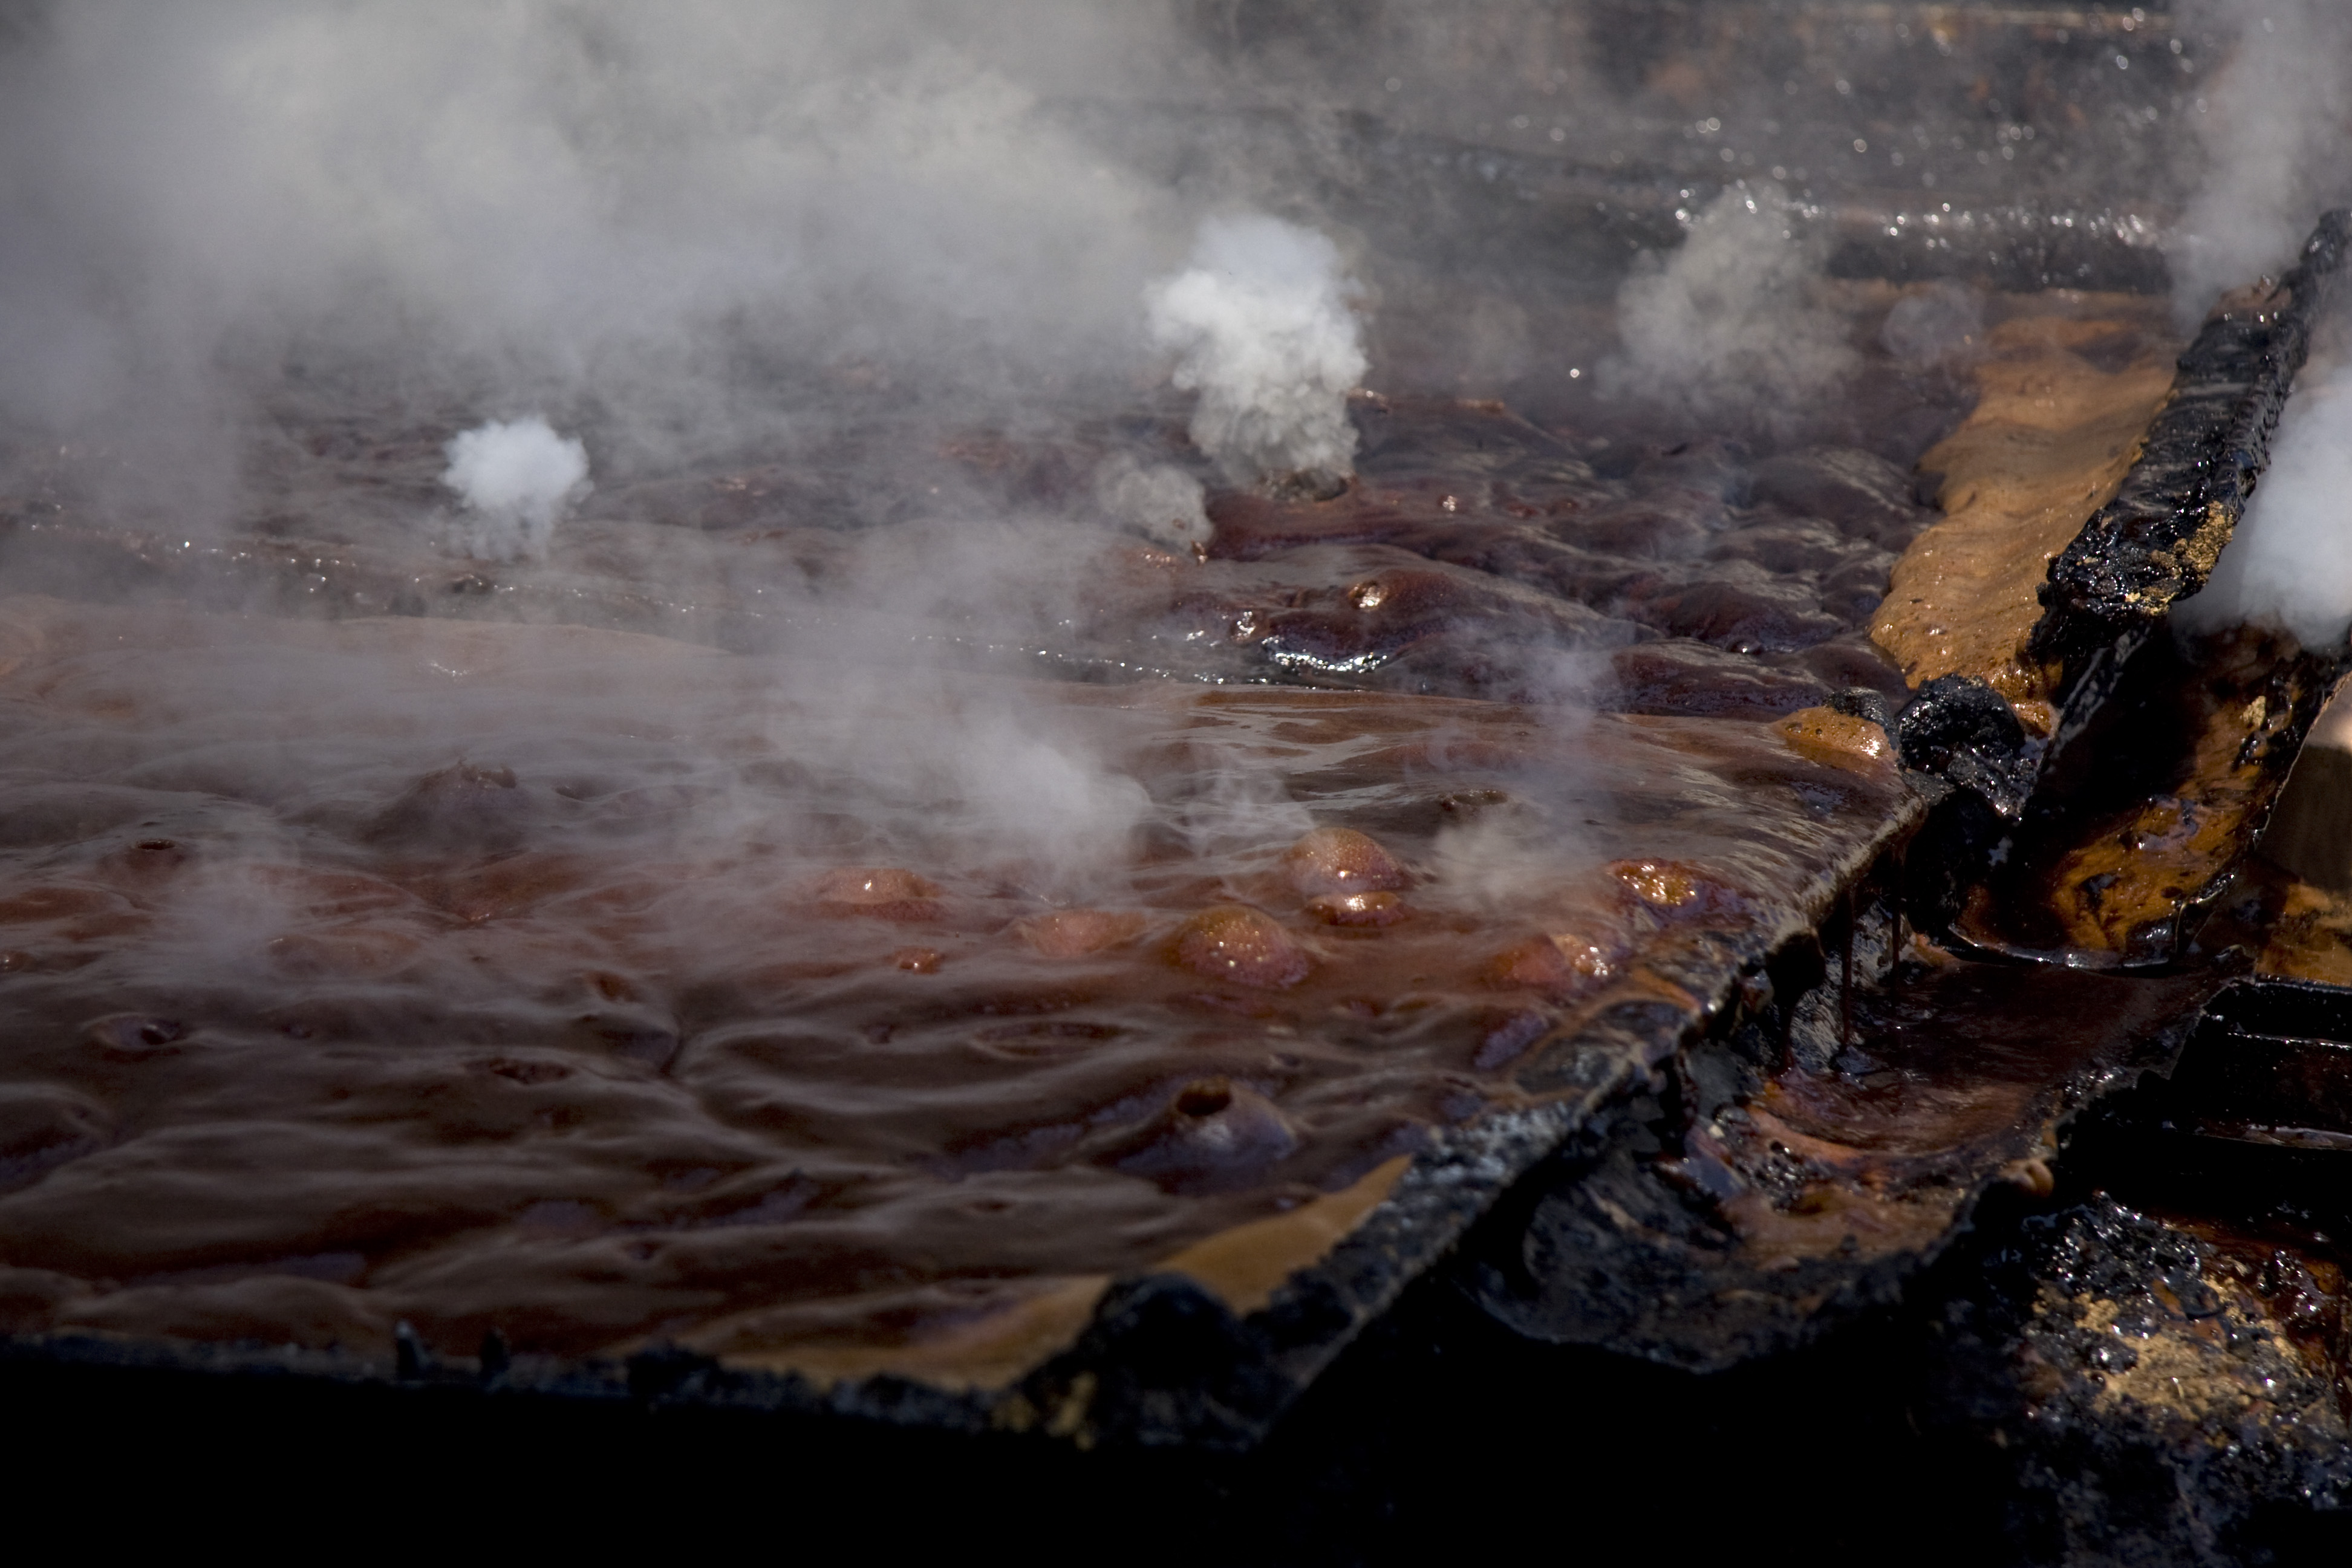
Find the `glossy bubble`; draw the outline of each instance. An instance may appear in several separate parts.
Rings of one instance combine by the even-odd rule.
[[[1324,826],[1309,831],[1292,845],[1283,857],[1284,871],[1296,890],[1307,894],[1346,894],[1393,889],[1404,886],[1408,879],[1401,864],[1376,841],[1357,830]]]
[[[1077,909],[1058,911],[1020,921],[1014,929],[1034,951],[1044,956],[1054,958],[1076,958],[1130,942],[1141,932],[1145,918],[1137,912]]]
[[[893,921],[924,921],[939,918],[940,907],[934,901],[942,890],[934,883],[903,868],[839,868],[822,874],[812,886],[811,894],[822,910],[832,914],[866,916]]]
[[[1562,933],[1534,938],[1508,948],[1490,961],[1484,973],[1487,982],[1497,986],[1531,988],[1565,996],[1579,996],[1595,989],[1616,977],[1620,964],[1613,950],[1575,934]]]
[[[1112,1155],[1116,1167],[1177,1190],[1221,1186],[1256,1179],[1263,1168],[1299,1147],[1299,1135],[1284,1113],[1266,1096],[1248,1085],[1222,1076],[1198,1079],[1183,1084],[1168,1104]]]
[[[1397,894],[1382,891],[1320,895],[1309,901],[1306,907],[1309,914],[1327,924],[1346,927],[1383,927],[1405,919],[1410,912]]]
[[[1170,953],[1179,965],[1204,977],[1262,988],[1285,988],[1304,979],[1313,966],[1307,953],[1271,915],[1242,904],[1214,906],[1191,917],[1181,927]]]
[[[135,1060],[169,1052],[189,1033],[184,1023],[166,1018],[121,1012],[91,1020],[83,1027],[83,1038],[104,1055],[124,1060]]]

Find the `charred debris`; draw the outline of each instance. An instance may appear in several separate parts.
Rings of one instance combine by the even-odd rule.
[[[2304,734],[2345,669],[2344,657],[2252,631],[2190,643],[2169,633],[2168,608],[2200,589],[2243,510],[2315,328],[2336,297],[2352,214],[2326,216],[2293,271],[2224,299],[2200,330],[2122,489],[2053,566],[2032,651],[2057,673],[2054,733],[2032,737],[1998,692],[1965,675],[1929,681],[1896,713],[1857,693],[1850,706],[1886,723],[1935,804],[1920,831],[1853,885],[1837,917],[1767,964],[1744,1007],[1683,1051],[1662,1079],[1493,1219],[1465,1254],[1459,1288],[1524,1336],[1711,1374],[1775,1364],[1834,1366],[1844,1351],[1789,1354],[1868,1317],[1903,1322],[1923,1371],[1907,1421],[1998,1455],[2001,1550],[2037,1561],[2242,1561],[2326,1539],[2352,1500],[2352,1313],[2346,1301],[2352,1141],[2352,1004],[2340,988],[2252,976],[2263,895],[2244,873]]]
[[[2341,669],[2341,660],[2250,632],[2186,653],[2163,632],[2165,606],[2200,587],[2265,461],[2271,434],[2338,273],[2347,219],[2331,214],[2288,278],[2219,308],[2181,359],[2177,386],[2122,489],[2053,567],[2034,650],[2062,667],[2060,719],[2051,737],[2032,737],[2000,693],[1965,674],[1930,680],[1895,713],[1868,691],[1839,700],[1892,730],[1905,765],[1937,800],[1919,831],[1854,883],[1829,925],[1774,956],[1713,1035],[1687,1050],[1648,1107],[1672,1137],[1637,1160],[1622,1143],[1591,1157],[1596,1170],[1643,1168],[1661,1191],[1679,1194],[1636,1245],[1672,1234],[1666,1216],[1711,1207],[1763,1256],[1763,1275],[1735,1270],[1717,1291],[1679,1295],[1630,1287],[1646,1270],[1724,1262],[1720,1233],[1694,1236],[1684,1261],[1622,1271],[1602,1261],[1612,1227],[1570,1220],[1539,1202],[1534,1224],[1583,1226],[1590,1242],[1530,1240],[1528,1259],[1490,1274],[1496,1310],[1543,1336],[1611,1343],[1701,1371],[1798,1342],[1818,1322],[1888,1295],[1895,1274],[1932,1259],[1995,1178],[2047,1189],[2062,1124],[2087,1102],[2170,1069],[2209,1001],[2228,1018],[2273,988],[2237,977],[2245,956],[2198,939],[2254,844],[2304,732]],[[1801,1243],[1787,1228],[1864,1200],[1933,1207],[1940,1222],[1907,1209],[1911,1243],[1873,1242],[1893,1217],[1858,1210]],[[1627,1297],[1621,1308],[1542,1287],[1570,1260]],[[2157,809],[2196,825],[2161,840],[2137,820]],[[1696,1305],[1738,1301],[1719,1322]],[[1531,1259],[1548,1247],[1563,1261],[1551,1271]]]

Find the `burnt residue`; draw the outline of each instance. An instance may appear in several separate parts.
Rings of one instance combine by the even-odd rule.
[[[2352,1212],[2342,1166],[2352,1150],[2325,1130],[2344,1121],[2346,991],[2291,983],[2135,979],[2035,965],[1946,965],[1847,1009],[1816,1003],[1813,1028],[1795,1030],[1776,1078],[1712,1045],[1693,1050],[1673,1084],[1499,1211],[1466,1250],[1452,1281],[1494,1318],[1536,1339],[1718,1372],[1653,1394],[1694,1399],[1708,1419],[1731,1419],[1750,1381],[1785,1379],[1790,1415],[1850,1365],[1871,1365],[1881,1397],[1899,1406],[1893,1484],[1937,1491],[1935,1505],[2001,1537],[1966,1547],[1960,1561],[2210,1563],[2339,1561],[2352,1495]],[[1979,1181],[2002,1146],[1986,1136],[2020,1108],[2096,1101],[2069,1131],[2053,1118],[1958,1225],[1914,1252],[1894,1252],[1854,1218],[1934,1194],[1902,1132],[1934,1128],[1945,1181],[1974,1157]],[[1847,1232],[1836,1248],[1797,1252],[1741,1207],[1750,1182],[1801,1223]],[[1735,1112],[1767,1105],[1780,1186],[1751,1161],[1759,1141]],[[1696,1140],[1687,1106],[1731,1101]],[[1823,1191],[1825,1166],[1852,1181],[1851,1197]],[[1791,1106],[1834,1111],[1807,1122]]]
[[[2266,914],[2251,905],[2205,931],[2205,917],[2226,901],[2334,667],[2278,638],[2250,631],[2183,650],[2166,638],[2145,648],[2110,706],[2028,796],[2034,756],[2008,705],[1989,688],[1950,677],[1927,686],[1894,726],[1906,764],[1953,785],[1904,852],[1825,926],[1820,948],[1793,948],[1747,995],[1751,1021],[1682,1053],[1666,1092],[1584,1161],[1558,1169],[1497,1249],[1480,1293],[1499,1317],[1540,1338],[1601,1344],[1686,1366],[1716,1367],[1782,1348],[1897,1291],[1948,1246],[1990,1184],[2046,1191],[2068,1117],[2150,1072],[2168,1073],[2201,1006],[2263,946]],[[2334,1148],[2347,1073],[2325,988],[2221,989],[2175,1087],[2184,1119],[2210,1134]]]
[[[2338,1156],[2182,1135],[2172,1115],[2195,1101],[2167,1092],[2122,1106],[2084,1131],[2074,1155],[2084,1174],[2048,1207],[2003,1227],[1942,1281],[1939,1305],[1923,1317],[1920,1350],[1930,1383],[1914,1417],[1931,1429],[1969,1436],[1999,1453],[2011,1469],[2006,1508],[2013,1552],[2029,1562],[2125,1561],[2195,1563],[2340,1560],[2344,1516],[2352,1498],[2352,1343],[2346,1340],[2346,1236],[2352,1232]]]
[[[1124,1282],[1105,1298],[1085,1333],[1066,1354],[1031,1375],[1020,1394],[1048,1432],[1066,1437],[1108,1432],[1148,1447],[1182,1445],[1212,1450],[1246,1448],[1256,1441],[1297,1391],[1274,1364],[1264,1332],[1244,1323],[1220,1301],[1190,1280],[1163,1274]]]
[[[2033,783],[2034,753],[2011,704],[1983,680],[1953,674],[1925,682],[1896,716],[1894,730],[1905,766],[1926,772],[1972,794],[2000,817],[2012,820],[2023,814]]]
[[[1974,948],[2095,967],[2150,967],[2219,961],[2261,939],[2233,925],[2202,941],[2205,922],[2233,895],[2304,737],[2340,669],[2339,660],[2305,652],[2290,638],[2249,629],[2184,644],[2168,636],[2147,641],[2106,695],[2106,701],[2043,766],[2032,802],[1979,857],[1949,914],[1951,935]]]
[[[2252,628],[2185,643],[2163,632],[2171,604],[2202,587],[2267,461],[2270,438],[2332,294],[2352,230],[2352,214],[2325,217],[2285,280],[2224,302],[2180,360],[2178,378],[2118,492],[2052,564],[2030,654],[2057,670],[2055,722],[2046,738],[2030,735],[1990,685],[1951,675],[1927,682],[1895,721],[1906,762],[1957,787],[1923,839],[1917,918],[1973,949],[2104,967],[2198,963],[2197,935],[2254,847],[2318,705],[2341,670],[2341,656]]]
[[[1925,684],[1895,722],[1906,762],[1957,787],[1923,838],[1916,918],[1976,949],[2102,967],[2165,965],[2191,960],[2198,931],[2255,844],[2318,704],[2340,670],[2340,657],[2250,629],[2184,645],[2161,632],[2173,602],[2202,588],[2259,478],[2275,425],[2333,294],[2352,230],[2352,214],[2326,214],[2285,279],[2226,299],[2179,361],[2175,384],[2116,493],[2052,564],[2028,653],[2055,674],[2056,715],[2046,737],[2029,733],[1990,685],[1945,676]]]
[[[1829,953],[1759,987],[1763,1000],[1745,1025],[1684,1051],[1657,1094],[1620,1110],[1613,1133],[1580,1155],[1564,1160],[1485,1237],[1472,1287],[1492,1312],[1525,1334],[1554,1343],[1595,1344],[1693,1370],[1714,1370],[1802,1343],[1868,1308],[1890,1302],[1949,1245],[1993,1184],[2046,1192],[2065,1123],[2083,1106],[2170,1065],[2214,978],[2130,981],[2053,967],[1962,963],[1906,937],[1891,910],[1876,905],[1829,923]]]

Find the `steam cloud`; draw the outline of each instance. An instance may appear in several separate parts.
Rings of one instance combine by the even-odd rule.
[[[2181,603],[2173,618],[2178,628],[2191,634],[2216,632],[2243,623],[2289,632],[2309,649],[2340,648],[2352,622],[2352,368],[2339,368],[2324,378],[2308,378],[2299,386],[2282,420],[2269,466],[2204,591]]]
[[[492,422],[461,434],[446,444],[449,465],[442,476],[443,483],[460,494],[467,511],[452,540],[465,554],[489,560],[530,559],[544,553],[558,521],[589,489],[587,455],[583,442],[560,436],[543,418],[535,416],[509,423]]]
[[[1890,309],[1880,334],[1882,345],[1906,364],[1928,368],[1963,356],[1975,348],[1984,335],[1984,300],[1974,289],[1950,281],[1937,281],[1906,295]]]
[[[1201,393],[1190,428],[1192,440],[1236,483],[1249,484],[1294,473],[1341,476],[1351,474],[1357,436],[1347,416],[1346,398],[1369,369],[1349,281],[1336,246],[1321,234],[1266,216],[1245,216],[1204,222],[1188,269],[1153,284],[1146,296],[1151,340],[1180,356],[1173,380],[1180,388]]]
[[[894,624],[953,621],[976,640],[1064,622],[1080,594],[1071,536],[973,484],[926,491],[903,541],[872,539],[833,497],[936,458],[939,428],[1005,424],[1020,442],[1108,387],[1129,396],[1155,349],[1197,400],[1192,438],[1230,481],[1350,472],[1357,445],[1345,399],[1370,370],[1355,271],[1380,287],[1391,323],[1426,310],[1447,351],[1533,362],[1573,352],[1536,330],[1507,279],[1462,287],[1445,246],[1388,242],[1365,204],[1333,196],[1308,227],[1257,214],[1197,220],[1221,204],[1317,200],[1328,171],[1232,150],[1229,167],[1184,174],[1088,125],[1149,142],[1147,106],[1182,104],[1208,117],[1273,97],[1308,118],[1344,103],[1347,82],[1397,125],[1509,141],[1475,86],[1537,90],[1561,116],[1511,145],[1591,162],[1655,97],[1621,96],[1603,63],[1616,8],[1508,0],[1457,5],[1108,6],[1075,0],[680,0],[656,8],[603,0],[348,0],[329,8],[227,0],[0,4],[0,445],[84,456],[94,483],[147,484],[149,497],[97,496],[89,515],[120,519],[147,500],[191,531],[254,515],[254,444],[350,425],[367,436],[420,435],[425,509],[441,441],[494,410],[542,409],[545,420],[472,430],[447,450],[446,483],[465,500],[452,543],[486,557],[541,555],[585,481],[584,432],[617,519],[633,485],[765,465],[805,477],[848,426],[867,465],[781,522],[826,532],[833,576],[742,583],[784,617],[815,597]],[[1821,256],[1778,184],[1744,183],[1717,195],[1617,294],[1622,352],[1602,384],[1715,416],[1801,405],[1856,366],[1838,318],[1817,302]],[[2283,262],[2325,193],[2352,69],[2352,14],[2318,0],[2230,6],[2247,31],[2244,57],[2195,119],[2213,169],[2175,249],[2186,300]],[[1118,844],[1138,811],[1131,789],[1071,740],[1055,754],[971,747],[1000,716],[877,743],[872,775],[938,779],[978,817],[1094,811],[1087,843]],[[1180,550],[1207,538],[1201,481],[1186,468],[1112,457],[1090,476],[1101,517]],[[1908,298],[1887,321],[1887,346],[1911,364],[1947,362],[1978,333],[1979,301],[1948,288]],[[1200,17],[1227,11],[1237,54],[1245,17],[1276,10],[1315,25],[1261,81],[1202,50]],[[812,616],[828,662],[903,665],[907,640]],[[2285,448],[2237,556],[2252,559],[2300,460]],[[658,577],[703,546],[639,531],[645,572]],[[2262,574],[2228,559],[2207,609],[2225,603]],[[302,527],[359,508],[349,494],[310,495]],[[564,527],[563,550],[602,528],[616,550],[622,522],[592,517]]]
[[[1127,174],[1036,109],[1043,94],[1117,90],[1118,62],[1159,54],[1160,17],[1046,0],[978,8],[929,0],[614,3],[359,0],[328,8],[192,0],[166,10],[95,0],[1,15],[0,162],[0,423],[110,447],[184,527],[225,520],[241,502],[254,392],[289,364],[435,412],[498,402],[594,415],[600,463],[613,480],[780,435],[780,403],[828,367],[850,366],[964,412],[1129,371],[1141,361],[1134,300],[1180,249],[1191,218],[1161,186]]]
[[[2221,293],[2284,269],[2319,212],[2352,195],[2340,149],[2352,124],[2352,12],[2336,0],[2221,0],[2207,8],[2237,37],[2234,57],[2189,116],[2209,167],[2166,248],[2174,279],[2176,317],[2185,328],[2201,319]]]
[[[1661,262],[1654,259],[1626,280],[1619,292],[1619,329],[1626,355],[1615,380],[1635,394],[1676,402],[1708,415],[1790,405],[1818,392],[1857,363],[1840,319],[1811,293],[1821,265],[1815,247],[1797,233],[1793,204],[1779,184],[1740,182],[1725,190],[1692,220],[1685,245]]]
[[[397,549],[412,543],[446,486],[450,548],[500,560],[597,550],[654,586],[722,584],[765,607],[822,691],[775,716],[780,747],[834,758],[869,855],[995,854],[1027,884],[1060,889],[1120,875],[1145,792],[1094,744],[1013,690],[986,702],[908,659],[927,637],[1018,643],[1071,615],[1073,536],[940,462],[940,434],[1018,412],[1026,433],[1085,407],[1094,386],[1135,387],[1148,359],[1138,299],[1183,256],[1202,202],[1115,161],[1042,105],[1124,93],[1126,62],[1181,72],[1183,34],[1159,10],[1024,0],[981,7],[939,0],[688,0],[653,8],[600,0],[353,0],[325,9],[226,0],[153,7],[97,1],[0,11],[0,460],[72,449],[89,522],[168,515],[175,532],[238,527],[293,473],[292,526]],[[779,523],[813,531],[840,569],[818,585],[779,550],[718,567],[695,530],[646,528],[625,498],[647,479],[690,489],[759,464],[818,477]],[[1106,510],[1177,546],[1206,538],[1199,482],[1178,468],[1106,473]],[[395,486],[315,484],[342,448],[420,450]],[[471,749],[527,776],[572,765],[576,737],[534,752],[507,735]],[[916,473],[941,482],[871,529],[858,501]],[[587,490],[589,445],[614,516],[558,527]],[[354,698],[400,721],[415,696],[353,674]],[[646,769],[714,767],[687,740]],[[703,812],[713,832],[741,821],[720,803]]]
[[[1171,465],[1145,465],[1122,453],[1106,460],[1095,476],[1096,497],[1110,518],[1161,543],[1183,549],[1205,545],[1212,532],[1205,507],[1205,488],[1199,479]]]
[[[2221,294],[2285,270],[2321,210],[2352,199],[2352,175],[2340,153],[2352,124],[2352,11],[2332,0],[2209,0],[2201,19],[2235,41],[2229,65],[2197,100],[2189,119],[2206,162],[2200,182],[2167,243],[2177,321],[2186,330],[2205,316]],[[2266,473],[2204,591],[2177,607],[2173,622],[2181,632],[2202,635],[2246,623],[2290,632],[2308,648],[2341,647],[2352,618],[2352,368],[2324,371],[2315,363],[2285,411]]]

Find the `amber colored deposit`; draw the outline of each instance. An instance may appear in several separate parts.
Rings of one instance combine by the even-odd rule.
[[[2107,751],[2087,782],[2067,785],[2074,800],[2101,787],[2103,768],[2117,776],[2105,800],[2093,794],[2077,814],[2054,819],[2019,840],[2010,871],[1975,891],[1955,929],[1984,947],[2065,948],[2085,959],[2145,962],[2164,958],[2179,941],[2182,913],[2221,894],[2259,833],[2283,783],[2282,748],[2294,746],[2302,719],[2315,702],[2315,672],[2278,636],[2243,631],[2206,641],[2194,667],[2168,689],[2168,703],[2105,737]],[[2147,744],[2168,747],[2158,768],[2132,751]]]
[[[2261,746],[2290,723],[2291,716],[2259,695],[2249,702],[2199,706],[2192,773],[2170,790],[2151,797],[2108,831],[2061,860],[2053,873],[2050,898],[2076,947],[2132,954],[2143,931],[2164,928],[2187,904],[2208,894],[2245,852],[2250,824],[2270,803],[2279,780],[2261,761]]]
[[[2117,489],[2171,383],[2174,344],[2165,341],[2146,301],[2095,302],[2100,315],[2025,317],[2001,323],[1990,333],[1990,356],[1975,369],[1978,407],[1959,429],[1922,457],[1921,469],[1943,476],[1937,497],[1947,517],[1917,537],[1894,567],[1887,596],[1871,627],[1874,642],[1900,665],[1911,685],[1956,673],[1985,680],[2010,700],[2030,732],[2050,733],[2053,673],[2028,656],[2027,643],[2042,610],[2037,597],[2051,563]],[[2127,363],[2105,370],[2121,350],[2133,353]]]
[[[1885,729],[1874,722],[1824,707],[1801,709],[1772,726],[1795,751],[1810,759],[1846,769],[1876,772],[1894,768],[1893,745]]]

